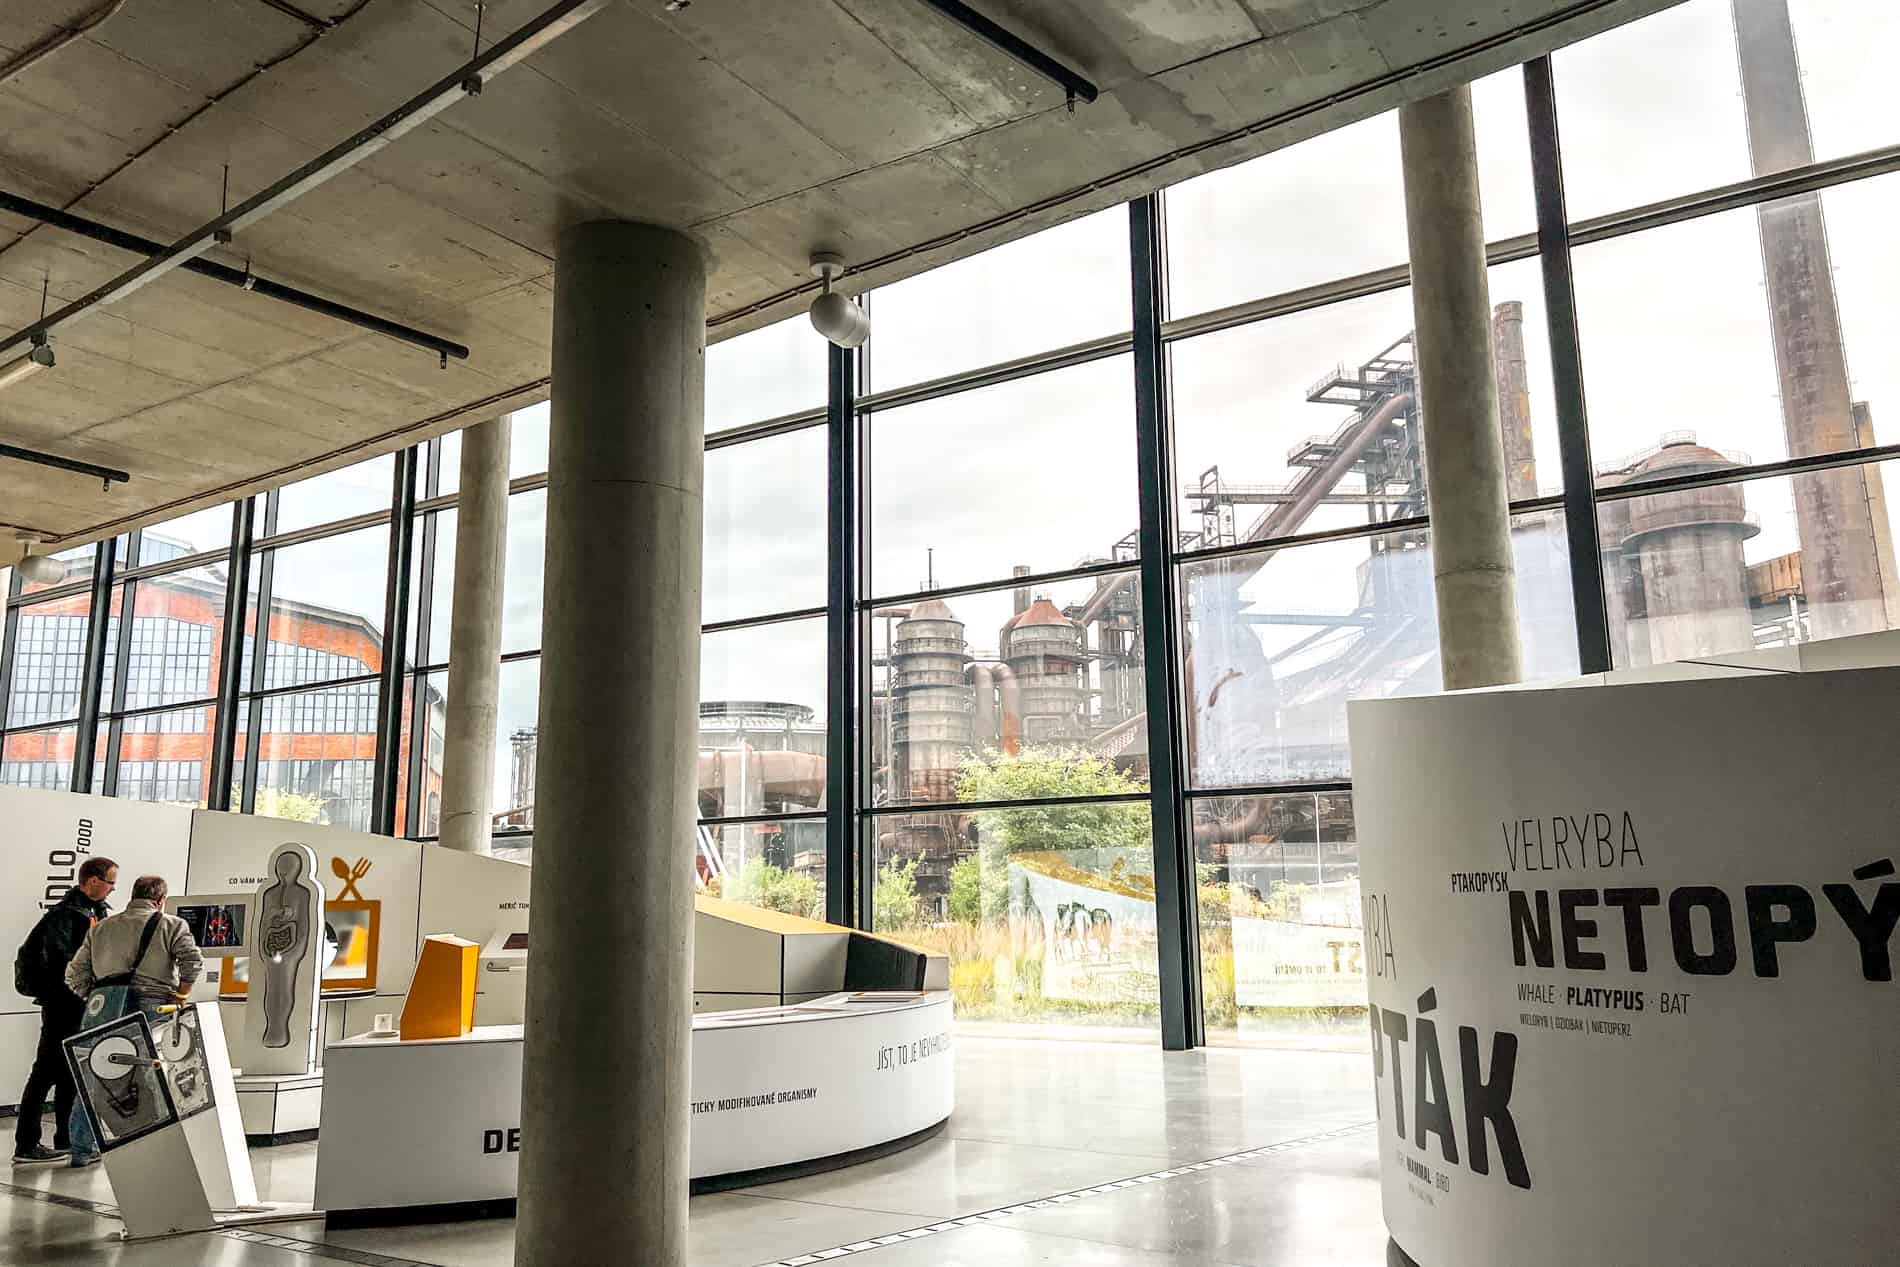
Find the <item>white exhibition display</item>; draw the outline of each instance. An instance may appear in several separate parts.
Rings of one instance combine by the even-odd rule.
[[[793,1165],[872,1149],[924,1132],[949,1118],[955,1099],[948,993],[838,995],[800,1006],[699,1015],[693,1020],[690,1174],[696,1180]],[[407,1042],[363,1038],[330,1045],[316,1181],[316,1204],[339,1224],[370,1212],[408,1210],[421,1219],[440,1207],[514,1200],[520,1146],[521,1025],[479,1027],[464,1038]]]
[[[195,1004],[173,1009],[156,1021],[136,1012],[84,1030],[63,1044],[82,1101],[97,1126],[97,1138],[125,1239],[146,1239],[306,1216],[304,1211],[259,1203],[240,1121],[233,1075],[218,1007]],[[94,995],[95,1008],[103,1007],[103,996]]]
[[[6,848],[0,854],[0,945],[11,955],[46,910],[57,904],[76,882],[78,868],[90,856],[108,857],[120,864],[120,891],[111,899],[115,909],[122,909],[134,878],[141,874],[159,874],[178,879],[184,874],[193,815],[190,809],[63,793],[0,787],[0,821],[5,823]],[[26,1082],[37,1043],[40,1015],[34,1003],[8,989],[0,992],[0,1101],[11,1105]]]
[[[1350,717],[1384,1210],[1393,1239],[1422,1267],[1538,1267],[1609,1263],[1864,1264],[1893,1261],[1900,1238],[1900,991],[1892,974],[1900,906],[1900,669],[1813,672],[1795,656],[1785,668],[1681,666],[1701,680],[1583,683],[1352,703]]]
[[[62,898],[88,852],[118,860],[122,889],[138,874],[162,874],[173,884],[171,906],[204,944],[206,972],[181,1020],[150,1023],[140,1015],[85,1029],[68,1044],[75,1064],[92,1069],[107,1169],[129,1236],[159,1235],[286,1215],[258,1208],[244,1143],[318,1137],[317,1203],[346,1215],[513,1200],[518,1149],[523,1000],[530,954],[529,869],[517,863],[325,826],[28,789],[0,788],[0,817],[22,826],[33,848],[12,850],[2,863],[16,872],[1,893],[31,899],[0,904],[0,931],[22,940],[44,907]],[[844,1160],[908,1142],[947,1120],[955,1101],[947,959],[870,935],[704,896],[696,899],[691,1168],[696,1179]],[[481,946],[470,1034],[405,1042],[371,1035],[379,1017],[402,1013],[424,939],[440,933]],[[0,1071],[15,1094],[24,1083],[37,1037],[38,1013],[22,998],[0,1020]]]

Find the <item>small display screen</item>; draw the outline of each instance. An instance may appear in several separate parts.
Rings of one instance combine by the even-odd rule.
[[[175,908],[175,914],[185,922],[198,946],[203,950],[238,948],[244,946],[246,906],[242,903],[224,904],[182,905]]]
[[[516,932],[508,935],[503,944],[503,949],[512,951],[517,950],[526,950],[528,946],[528,934],[524,932]]]

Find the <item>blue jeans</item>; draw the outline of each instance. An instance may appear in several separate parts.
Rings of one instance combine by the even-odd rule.
[[[97,1132],[82,1095],[76,1098],[70,1122],[71,1167],[87,1166],[100,1155]],[[106,1007],[96,1015],[89,1015],[85,1028],[94,1028],[129,1014],[134,1010],[142,1012],[155,1023],[158,1019],[158,1009],[170,1000],[137,998],[128,989],[117,987],[119,998],[113,999],[109,994]]]

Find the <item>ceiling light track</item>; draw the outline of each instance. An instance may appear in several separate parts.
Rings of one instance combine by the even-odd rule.
[[[180,268],[307,311],[313,312],[417,347],[446,358],[467,359],[470,350],[465,346],[353,307],[281,283],[270,281],[238,268],[200,257],[185,261]],[[166,249],[163,244],[0,189],[0,210],[35,220],[52,227],[135,254],[155,257]]]
[[[1099,97],[1099,90],[1093,82],[1047,53],[997,23],[960,0],[922,0],[925,4],[1019,62],[1055,83],[1065,91],[1071,112],[1076,98],[1092,104]]]
[[[109,305],[208,252],[235,233],[259,221],[373,155],[452,106],[480,92],[485,81],[515,65],[609,5],[610,0],[560,0],[507,37],[395,109],[261,191],[43,319],[0,339],[0,354],[48,338],[96,308]]]
[[[105,487],[109,488],[112,483],[129,483],[131,476],[126,471],[12,445],[0,443],[0,458],[26,462],[63,470],[100,479]]]

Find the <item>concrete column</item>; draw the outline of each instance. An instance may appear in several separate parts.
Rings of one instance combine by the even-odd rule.
[[[1517,681],[1521,676],[1504,452],[1501,436],[1470,92],[1462,87],[1400,108],[1400,124],[1421,405],[1443,681],[1448,690]]]
[[[560,237],[554,302],[551,430],[530,964],[527,997],[516,1262],[521,1267],[558,1267],[607,1260],[675,1267],[685,1262],[702,519],[705,253],[695,241],[675,231],[625,222],[599,221],[572,226]]]
[[[463,430],[451,614],[439,835],[442,846],[477,853],[491,852],[494,766],[497,737],[508,504],[511,415]]]

